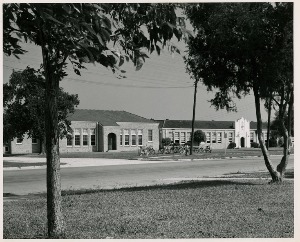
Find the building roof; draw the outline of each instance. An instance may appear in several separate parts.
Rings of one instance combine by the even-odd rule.
[[[230,121],[195,121],[194,125],[195,129],[234,129],[234,122]],[[192,121],[190,120],[165,120],[165,122],[163,128],[187,128],[187,129],[192,127]]]
[[[194,125],[195,129],[234,129],[235,127],[235,121],[195,121]],[[160,123],[160,127],[165,128],[173,129],[180,128],[188,129],[192,128],[192,121],[190,120],[166,120],[162,123],[160,119],[159,121]],[[256,131],[257,126],[257,122],[252,122],[251,120],[250,125],[250,129],[255,129]],[[267,123],[263,122],[262,125],[262,129],[267,129]]]
[[[124,111],[101,110],[81,109],[75,109],[75,111],[73,114],[69,115],[68,119],[71,121],[93,121],[98,122],[104,126],[118,126],[117,122],[132,122],[153,123],[157,123],[152,120],[144,118],[134,114]]]
[[[255,129],[256,131],[257,127],[257,122],[255,122],[251,121],[250,124],[250,129]],[[262,129],[267,129],[267,122],[262,122]]]

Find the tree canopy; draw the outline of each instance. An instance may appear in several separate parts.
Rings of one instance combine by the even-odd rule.
[[[229,110],[235,109],[235,105],[232,101],[232,97],[235,96],[239,98],[250,93],[253,88],[257,87],[261,97],[265,96],[266,91],[269,87],[274,86],[274,82],[282,82],[282,75],[292,71],[292,49],[290,45],[292,43],[291,34],[287,35],[286,32],[292,29],[292,4],[288,3],[283,4],[276,7],[269,3],[216,3],[206,4],[191,4],[187,6],[186,12],[192,23],[198,32],[195,38],[190,41],[188,46],[187,69],[192,76],[197,79],[202,78],[203,82],[209,89],[216,88],[217,92],[211,102],[216,108],[225,108]],[[285,72],[276,68],[285,69]],[[286,41],[289,45],[284,45]]]
[[[177,4],[143,3],[145,4],[134,3],[128,4],[124,3],[112,4],[73,3],[57,4],[23,4],[4,4],[4,44],[3,48],[5,54],[18,56],[26,51],[20,46],[20,41],[31,41],[40,46],[46,45],[53,63],[59,66],[61,70],[60,78],[66,75],[62,70],[67,59],[72,63],[75,73],[80,75],[80,69],[84,68],[83,63],[92,63],[97,62],[106,67],[111,68],[114,72],[118,70],[125,60],[131,60],[136,65],[137,71],[141,68],[146,58],[148,58],[147,54],[143,52],[143,48],[147,49],[151,52],[155,49],[159,55],[162,47],[167,45],[170,51],[175,52],[179,52],[178,48],[169,42],[174,34],[179,40],[183,37],[190,33],[184,29],[184,22],[182,18],[177,18],[175,11]],[[145,30],[148,31],[148,36]]]
[[[9,82],[3,85],[4,117],[4,139],[8,140],[25,135],[26,134],[30,137],[35,137],[43,141],[45,136],[45,81],[44,77],[32,68],[28,67],[22,71],[14,71],[10,77]],[[78,94],[70,94],[66,92],[60,87],[58,94],[58,112],[59,128],[60,138],[64,137],[71,132],[70,122],[67,118],[68,114],[73,113],[75,108],[79,103]]]
[[[262,124],[260,106],[261,100],[268,99],[272,94],[272,100],[277,104],[280,119],[283,120],[283,115],[287,112],[290,119],[293,108],[293,3],[249,3],[200,3],[186,5],[186,13],[197,32],[196,36],[188,42],[188,54],[186,60],[187,70],[194,79],[202,81],[210,91],[214,88],[216,90],[214,98],[209,101],[218,109],[236,110],[233,97],[240,98],[253,92],[254,96],[257,120],[257,134],[267,167],[273,179],[278,181],[284,172],[287,162],[287,154],[288,144],[286,143],[283,159],[276,172],[270,160],[269,155],[262,138]],[[285,140],[290,135],[289,128],[282,123],[282,127],[285,132]]]

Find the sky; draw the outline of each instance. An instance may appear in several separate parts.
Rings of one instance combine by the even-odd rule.
[[[171,41],[181,50],[181,54],[170,54],[165,48],[159,57],[155,51],[151,54],[140,71],[136,71],[132,63],[125,63],[121,68],[127,72],[123,74],[127,77],[120,80],[108,69],[100,65],[86,64],[87,69],[81,71],[81,77],[75,74],[70,63],[67,69],[68,76],[61,81],[60,85],[66,91],[72,94],[79,94],[80,105],[76,108],[87,109],[110,110],[124,110],[146,118],[151,118],[161,120],[165,119],[192,120],[194,89],[194,81],[186,71],[183,56],[185,53],[185,44],[174,39]],[[233,121],[242,117],[246,118],[250,121],[256,121],[254,101],[254,95],[248,95],[240,100],[235,99],[238,112],[228,112],[225,110],[217,110],[207,101],[213,98],[215,92],[208,92],[205,87],[200,82],[198,87],[195,118],[198,120],[220,120]],[[28,66],[38,69],[42,61],[42,55],[40,47],[28,43],[23,46],[28,52],[19,58],[3,56],[3,83],[9,82],[8,81],[13,69],[18,70],[24,69]],[[261,108],[263,121],[267,121],[267,114],[263,107]]]

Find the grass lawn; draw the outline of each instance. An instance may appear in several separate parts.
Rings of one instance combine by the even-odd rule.
[[[99,239],[103,238],[126,239],[189,238],[290,238],[294,236],[294,183],[290,179],[281,184],[270,184],[265,180],[249,180],[245,179],[239,180],[193,181],[170,185],[103,191],[93,191],[65,192],[63,198],[63,208],[65,219],[65,238],[72,239]],[[4,202],[3,215],[3,235],[5,239],[46,238],[46,197],[41,197],[23,200]]]

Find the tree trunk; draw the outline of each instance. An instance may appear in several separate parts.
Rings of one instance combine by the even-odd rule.
[[[270,127],[271,111],[271,103],[272,105],[271,97],[269,98],[268,109],[268,120],[267,135],[267,148],[269,151],[270,139]]]
[[[291,126],[291,120],[293,109],[293,101],[294,103],[293,97],[293,93],[292,91],[291,96],[289,101],[288,114],[288,125],[287,123],[288,129],[286,127],[284,123],[284,119],[283,116],[284,110],[282,110],[282,118],[280,119],[283,132],[284,143],[283,152],[283,156],[280,163],[277,167],[277,170],[280,174],[283,179],[286,169],[289,160],[290,150],[290,146]]]
[[[61,203],[61,188],[60,169],[59,146],[58,123],[57,100],[57,95],[59,87],[59,82],[58,78],[54,74],[54,69],[50,62],[49,52],[48,51],[47,46],[43,46],[42,50],[43,52],[43,61],[45,73],[46,85],[46,96],[45,117],[46,139],[46,146],[47,168],[47,208],[48,230],[48,238],[61,238],[63,233],[63,217]]]
[[[255,100],[255,104],[257,120],[257,134],[260,145],[263,155],[265,163],[266,166],[272,178],[273,183],[274,182],[281,181],[281,177],[279,172],[276,171],[270,159],[270,156],[268,151],[262,138],[262,123],[260,107],[260,97],[257,89],[255,88],[253,88]]]
[[[280,121],[283,132],[284,130],[283,135],[284,142],[283,147],[283,156],[281,160],[281,161],[277,167],[277,170],[281,175],[283,177],[288,163],[289,157],[289,137],[288,132],[285,126],[284,121],[282,118]]]

